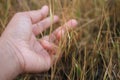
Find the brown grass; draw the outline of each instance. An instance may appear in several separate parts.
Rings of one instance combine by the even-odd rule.
[[[66,37],[62,40],[61,41],[60,48],[62,48],[63,55],[61,60],[55,65],[51,68],[51,70],[45,73],[35,74],[27,74],[21,75],[15,80],[119,80],[120,78],[120,49],[120,5],[119,7],[120,1],[118,0],[107,0],[109,1],[103,0],[13,0],[1,0],[0,3],[0,32],[2,33],[5,28],[5,27],[11,18],[16,12],[29,10],[38,9],[42,6],[46,4],[49,5],[52,13],[50,15],[51,17],[54,13],[60,16],[60,23],[52,26],[57,28],[60,24],[61,25],[71,18],[74,18],[78,20],[79,24],[76,30],[66,33]],[[49,33],[47,32],[51,29],[47,30],[45,34]]]

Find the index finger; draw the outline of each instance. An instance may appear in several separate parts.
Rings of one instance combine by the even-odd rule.
[[[46,6],[43,6],[40,10],[36,10],[27,12],[27,13],[31,19],[32,22],[35,23],[39,22],[40,20],[47,16],[49,11],[48,6],[44,5]]]

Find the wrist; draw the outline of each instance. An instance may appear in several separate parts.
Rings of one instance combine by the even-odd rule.
[[[17,56],[16,51],[17,53],[17,50],[13,44],[11,43],[10,42],[10,41],[6,39],[0,38],[0,71],[3,73],[0,73],[0,79],[3,80],[10,80],[17,76],[17,75],[21,73],[21,70],[19,62]],[[5,76],[6,74],[7,76],[8,77]]]

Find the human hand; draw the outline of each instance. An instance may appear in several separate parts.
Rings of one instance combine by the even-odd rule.
[[[11,50],[9,51],[13,53],[8,54],[11,55],[15,56],[13,57],[7,57],[9,58],[8,60],[10,60],[14,61],[12,65],[16,65],[16,63],[19,67],[19,72],[20,71],[18,74],[19,74],[22,72],[41,72],[49,70],[51,66],[53,63],[53,59],[52,55],[54,55],[57,53],[53,53],[47,51],[50,50],[54,50],[54,47],[57,46],[59,46],[54,43],[55,40],[59,40],[62,37],[66,30],[73,28],[77,25],[77,21],[72,19],[72,20],[69,21],[64,25],[60,27],[54,31],[49,35],[46,36],[41,39],[37,39],[36,36],[37,35],[41,33],[47,29],[50,25],[59,21],[59,18],[56,16],[53,17],[53,19],[52,24],[50,17],[47,17],[49,11],[47,6],[43,6],[41,10],[30,11],[26,12],[22,12],[15,14],[15,15],[10,22],[3,33],[1,37],[2,42],[1,45],[8,44],[9,50],[7,50],[7,48],[4,49],[7,51]],[[5,55],[9,55],[6,53],[5,53]],[[17,69],[18,69],[17,67],[14,71]],[[6,65],[7,63],[7,61],[6,60]],[[48,40],[51,39],[51,41]],[[66,26],[67,25],[69,26]]]

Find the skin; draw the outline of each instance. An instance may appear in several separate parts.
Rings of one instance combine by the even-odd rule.
[[[61,39],[66,31],[72,28],[75,28],[77,24],[77,21],[73,19],[70,20],[62,26],[58,27],[52,34],[44,36],[43,38],[39,39],[36,38],[36,36],[44,31],[48,28],[50,27],[50,25],[59,21],[59,20],[58,16],[54,16],[53,21],[52,23],[50,17],[47,17],[49,11],[48,6],[44,6],[39,10],[30,11],[26,12],[22,12],[16,13],[5,29],[0,38],[0,71],[3,73],[0,73],[0,79],[3,80],[11,80],[15,78],[18,75],[22,73],[36,73],[41,72],[48,71],[53,64],[54,64],[54,60],[55,60],[53,56],[56,54],[56,51],[53,51],[55,47],[59,47],[58,46],[55,42],[57,40],[59,44],[59,39]],[[5,76],[6,75],[8,76]]]

